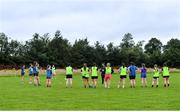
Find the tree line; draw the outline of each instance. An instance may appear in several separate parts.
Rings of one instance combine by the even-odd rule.
[[[42,35],[35,33],[31,39],[26,41],[22,43],[16,40],[9,39],[9,37],[4,33],[0,33],[0,68],[10,67],[14,67],[19,66],[23,64],[28,65],[34,61],[39,61],[40,66],[44,67],[48,64],[53,64],[57,67],[65,67],[69,63],[71,63],[73,67],[81,67],[84,62],[85,62],[91,65],[95,62],[98,65],[109,62],[114,66],[118,66],[122,63],[129,65],[130,62],[135,62],[139,67],[143,62],[147,66],[151,67],[155,64],[161,65],[165,62],[171,67],[180,67],[180,40],[176,38],[172,38],[172,39],[168,41],[166,45],[163,45],[159,39],[154,37],[149,40],[147,44],[144,44],[144,40],[140,41],[136,43],[135,42],[131,33],[127,33],[123,35],[122,41],[119,41],[119,45],[115,46],[111,41],[108,45],[104,45],[97,41],[96,41],[94,45],[90,45],[87,38],[75,40],[76,41],[72,44],[65,38],[64,38],[59,30],[57,30],[52,38],[49,34],[50,33],[46,33]]]

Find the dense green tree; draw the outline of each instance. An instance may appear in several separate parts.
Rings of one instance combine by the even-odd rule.
[[[145,46],[145,53],[148,54],[149,58],[148,56],[148,63],[150,64],[147,64],[152,66],[154,64],[162,65],[162,52],[161,54],[162,46],[162,42],[156,38],[151,38],[147,44]]]
[[[107,62],[110,62],[112,66],[116,66],[120,64],[121,61],[120,56],[120,51],[119,47],[113,45],[113,43],[109,43],[107,46]]]
[[[98,63],[96,64],[100,66],[102,63],[106,63],[107,61],[106,62],[107,58],[106,52],[107,54],[105,46],[100,44],[98,41],[95,43],[94,51],[94,55],[92,56],[96,57],[94,59],[95,61],[94,62]]]
[[[29,48],[26,53],[28,55],[26,56],[29,60],[30,59],[31,62],[36,61],[40,62],[40,65],[43,66],[47,65],[49,63],[49,59],[47,55],[48,51],[48,49],[49,39],[48,34],[43,34],[45,35],[41,36],[40,35],[36,33],[33,35],[33,39],[29,40],[31,41],[26,42],[26,48]]]
[[[73,62],[74,67],[76,65],[77,67],[81,67],[84,62],[93,64],[92,63],[92,62],[94,58],[93,59],[94,55],[93,48],[90,46],[88,41],[87,38],[86,39],[82,39],[76,40],[73,46],[72,47],[72,51],[71,49],[72,53],[72,58],[71,58]]]
[[[167,64],[173,67],[178,67],[179,66],[180,68],[179,64],[180,66],[180,40],[178,39],[172,39],[166,43],[168,44],[166,45],[165,45],[163,50],[164,52],[163,56],[164,62],[167,62]]]
[[[135,61],[136,56],[136,52],[134,50],[135,43],[131,34],[129,33],[128,33],[124,35],[121,44],[120,42],[120,47],[121,51],[120,49],[121,58],[122,62],[128,65],[130,62],[135,62],[136,60]]]
[[[166,43],[168,44],[163,47],[161,41],[156,38],[151,38],[145,46],[143,45],[144,41],[140,41],[136,43],[134,42],[132,34],[130,33],[125,34],[122,39],[119,46],[114,46],[114,44],[110,42],[107,46],[103,45],[97,41],[93,46],[90,45],[88,39],[82,39],[76,40],[74,44],[70,44],[68,40],[64,38],[58,29],[52,37],[47,33],[40,35],[37,33],[34,34],[32,39],[28,40],[24,42],[20,42],[16,40],[9,39],[9,37],[3,33],[0,33],[0,68],[1,70],[3,65],[10,67],[8,68],[19,66],[23,64],[27,65],[35,61],[39,61],[40,65],[44,67],[48,64],[54,64],[58,67],[66,67],[67,63],[71,63],[75,67],[80,68],[84,64],[82,63],[87,62],[90,67],[94,62],[101,66],[101,63],[105,63],[110,62],[113,66],[117,66],[124,62],[128,66],[131,61],[136,63],[139,67],[142,63],[146,63],[147,66],[153,66],[156,62],[156,64],[161,65],[166,61],[169,65],[173,67],[180,67],[180,39],[172,39]]]
[[[71,60],[71,54],[70,49],[71,51],[71,46],[68,40],[63,38],[63,36],[62,36],[60,31],[58,29],[55,33],[55,37],[53,38],[49,44],[49,49],[48,53],[49,61],[50,64],[54,64],[58,66],[63,67],[67,65],[67,63],[70,63],[71,62],[70,58]]]
[[[5,64],[6,65],[11,63],[10,58],[9,60],[10,56],[10,51],[9,47],[8,38],[4,33],[0,33],[0,62],[1,64]]]

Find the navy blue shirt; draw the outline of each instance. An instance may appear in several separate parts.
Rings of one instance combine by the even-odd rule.
[[[46,72],[46,76],[48,77],[52,77],[52,70],[51,69],[47,69]]]
[[[37,66],[36,66],[34,67],[33,68],[33,73],[36,73],[34,74],[39,73],[39,70]]]
[[[21,74],[25,74],[25,67],[22,67],[21,70]]]
[[[136,76],[136,72],[137,68],[135,65],[132,65],[128,67],[128,68],[130,72],[129,76]]]

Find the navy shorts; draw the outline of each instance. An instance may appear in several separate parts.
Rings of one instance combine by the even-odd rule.
[[[29,74],[29,76],[33,76],[33,74]]]
[[[142,74],[141,73],[141,78],[146,78],[146,75]]]
[[[34,76],[38,76],[40,74],[38,73],[34,73]]]
[[[135,79],[137,77],[133,76],[129,76],[129,79]]]
[[[25,73],[21,73],[21,76],[24,76]]]
[[[46,79],[50,79],[52,78],[47,76]]]

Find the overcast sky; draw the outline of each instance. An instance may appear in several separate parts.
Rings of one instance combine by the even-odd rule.
[[[130,32],[133,36],[135,41],[144,40],[148,41],[152,37],[156,37],[160,39],[164,44],[172,38],[180,38],[180,0],[0,0],[0,32],[3,32],[10,37],[17,40],[24,41],[32,38],[32,35],[36,32],[42,34],[49,32],[52,37],[56,30],[60,30],[64,38],[66,38],[73,43],[75,39],[87,37],[91,44],[94,44],[95,41],[99,41],[104,44],[111,42],[115,42],[115,45],[119,44],[124,34]]]

